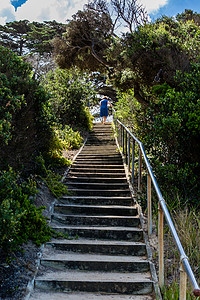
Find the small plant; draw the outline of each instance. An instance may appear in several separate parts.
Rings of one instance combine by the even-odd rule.
[[[45,161],[42,155],[36,157],[36,171],[40,179],[42,179],[45,183],[49,189],[56,198],[58,198],[64,194],[68,193],[67,192],[67,188],[61,181],[61,176],[58,174],[56,174],[45,166]]]

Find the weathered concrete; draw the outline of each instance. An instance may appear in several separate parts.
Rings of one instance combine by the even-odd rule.
[[[110,125],[95,124],[87,142],[73,164],[64,182],[68,188],[68,194],[59,198],[59,203],[55,204],[51,220],[52,227],[55,231],[65,233],[72,237],[78,236],[78,239],[54,239],[46,245],[41,261],[42,275],[37,277],[35,281],[35,290],[32,294],[30,299],[57,300],[67,299],[74,300],[90,300],[94,299],[105,300],[121,300],[125,299],[146,300],[156,299],[153,293],[153,283],[150,271],[150,264],[146,255],[146,247],[137,209],[131,196],[121,156],[115,143]]]

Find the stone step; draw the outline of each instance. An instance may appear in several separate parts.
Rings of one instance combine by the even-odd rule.
[[[95,156],[100,155],[106,157],[110,156],[115,157],[117,156],[115,155],[120,155],[117,152],[117,151],[110,149],[106,149],[106,147],[103,147],[105,148],[101,150],[101,149],[96,150],[94,149],[88,149],[82,150],[80,154],[78,155],[93,155]]]
[[[132,227],[136,227],[140,225],[140,221],[138,217],[126,216],[127,217],[121,216],[102,216],[94,215],[96,216],[90,215],[81,215],[75,214],[71,215],[59,214],[54,214],[51,216],[51,220],[55,223],[55,222],[67,225],[90,226],[88,225],[95,226],[121,226]]]
[[[85,149],[90,150],[101,151],[107,149],[114,152],[117,151],[119,151],[116,145],[115,141],[110,142],[106,141],[108,142],[102,141],[91,142],[87,141],[83,149],[81,150],[84,151]]]
[[[86,151],[90,151],[92,153],[102,153],[103,151],[106,152],[104,151],[108,152],[108,151],[112,153],[113,154],[118,154],[118,149],[115,147],[111,147],[112,145],[108,147],[107,145],[107,147],[103,146],[104,147],[97,145],[99,146],[94,146],[96,147],[88,145],[84,147],[83,152],[80,153],[84,153]]]
[[[118,157],[113,158],[111,157],[105,157],[91,156],[91,157],[87,155],[88,156],[79,156],[77,157],[75,162],[77,163],[81,162],[90,163],[96,164],[94,163],[113,164],[123,164],[122,158]]]
[[[65,183],[69,189],[74,188],[82,189],[103,190],[121,190],[126,189],[126,191],[129,187],[128,183],[105,183],[93,182],[95,183],[87,182],[75,182],[65,181]]]
[[[145,256],[146,256],[146,246],[144,243],[134,242],[130,242],[122,241],[124,242],[116,241],[112,241],[94,240],[82,239],[78,238],[80,239],[66,240],[67,239],[60,240],[56,240],[49,242],[45,245],[56,250],[83,253],[96,254],[119,255]]]
[[[77,168],[81,170],[84,169],[88,170],[89,169],[102,169],[102,170],[106,169],[110,169],[114,170],[112,169],[123,170],[124,172],[124,166],[122,165],[115,165],[99,164],[101,165],[95,164],[82,164],[76,163],[72,165],[72,169],[76,169]]]
[[[102,141],[100,140],[96,141],[92,140],[88,140],[86,143],[86,146],[93,145],[100,146],[104,145],[106,149],[106,147],[112,145],[116,145],[115,141],[113,140],[102,140]]]
[[[91,196],[63,196],[61,197],[60,197],[59,201],[64,204],[69,204],[92,205],[115,205],[132,206],[134,203],[133,199],[130,197],[109,197]]]
[[[85,182],[94,183],[113,183],[118,184],[123,183],[127,183],[127,181],[126,177],[116,178],[107,178],[89,177],[78,177],[80,176],[74,177],[68,176],[67,178],[66,176],[65,182],[80,182],[87,183]]]
[[[83,238],[98,239],[124,241],[130,241],[139,242],[143,240],[143,233],[142,229],[137,228],[133,227],[131,228],[111,226],[107,227],[103,227],[93,226],[95,227],[87,226],[60,226],[56,224],[52,224],[52,228],[57,232],[59,232],[67,234],[72,237],[79,236],[77,237]]]
[[[102,167],[102,168],[102,172],[107,173],[111,173],[113,171],[116,173],[121,173],[125,174],[125,172],[124,168],[118,168],[113,170],[112,168],[108,168]],[[98,169],[100,168],[90,167],[92,168],[88,167],[86,168],[84,167],[79,167],[79,170],[83,172],[84,171],[85,173],[90,172],[96,173],[97,172],[101,171],[101,170]],[[70,169],[70,173],[72,172],[76,172],[77,170],[74,166],[73,168],[73,164],[72,167]]]
[[[110,141],[115,141],[115,138],[111,135],[107,134],[106,136],[106,134],[98,135],[93,134],[95,135],[89,135],[87,141],[91,140],[92,141],[105,141],[103,140]]]
[[[79,172],[75,170],[71,170],[70,168],[69,174],[70,176],[83,177],[93,177],[91,178],[95,177],[99,178],[103,177],[108,178],[116,178],[116,177],[120,178],[124,178],[125,176],[124,172],[122,173],[117,173],[113,171],[113,172],[108,173],[103,171],[95,172]]]
[[[149,267],[149,262],[141,257],[133,256],[125,256],[103,255],[91,254],[69,253],[65,253],[63,254],[59,254],[49,255],[41,259],[41,265],[59,270],[69,270],[90,271],[113,272],[129,272],[133,273],[140,272],[148,272],[150,268]]]
[[[61,292],[65,291],[67,293],[75,291],[85,292],[99,292],[109,294],[116,294],[141,295],[145,295],[151,293],[153,289],[153,283],[150,274],[146,273],[142,274],[138,273],[133,274],[131,273],[108,272],[104,273],[100,272],[87,272],[87,279],[85,273],[86,272],[76,271],[70,271],[66,272],[50,272],[35,279],[35,287],[41,290]]]
[[[56,213],[65,214],[83,214],[85,215],[89,213],[89,214],[96,215],[102,215],[123,216],[134,216],[138,215],[137,208],[133,206],[132,207],[128,206],[115,206],[109,205],[105,206],[91,205],[79,205],[55,204],[54,208],[54,212]]]
[[[73,188],[71,187],[67,189],[67,190],[70,195],[89,196],[113,196],[111,197],[118,196],[118,197],[125,196],[130,196],[130,190],[128,189],[109,190],[105,190],[101,189],[100,190],[94,189],[89,189]]]
[[[57,292],[59,293],[53,292],[43,292],[39,291],[33,293],[29,300],[79,300],[92,300],[96,299],[101,300],[128,300],[132,299],[137,300],[151,300],[156,299],[152,297],[154,296],[145,295],[139,296],[141,295],[134,295],[134,298],[129,295],[113,294],[92,293],[82,292],[62,292],[64,293]]]
[[[78,160],[76,160],[73,164],[73,166],[82,165],[86,165],[86,163],[89,167],[91,165],[96,166],[100,166],[105,165],[109,166],[110,165],[119,166],[123,166],[122,161],[123,160],[119,161],[121,160],[112,161],[96,160],[80,159]]]
[[[108,161],[115,160],[120,160],[122,159],[121,155],[116,152],[117,153],[102,155],[101,153],[97,154],[96,153],[92,154],[91,153],[87,154],[85,153],[84,155],[82,152],[78,155],[77,159],[81,158],[82,159],[88,159],[86,158],[93,159],[102,159],[106,161],[107,159]]]

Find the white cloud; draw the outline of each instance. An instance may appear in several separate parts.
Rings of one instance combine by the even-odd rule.
[[[141,2],[149,14],[150,13],[155,12],[161,8],[161,7],[166,5],[167,4],[169,0],[143,0],[139,1]]]
[[[14,7],[11,5],[10,0],[0,0],[0,24],[5,24],[6,20],[8,22],[13,20],[17,20],[17,21],[26,19],[30,21],[37,21],[41,22],[47,20],[55,20],[59,22],[65,23],[67,19],[70,19],[72,15],[78,11],[83,9],[83,5],[89,1],[85,0],[27,0],[27,2],[17,9],[17,12],[15,12]],[[168,0],[140,0],[146,9],[148,13],[153,13],[157,11],[161,7],[167,4]]]
[[[71,18],[71,15],[77,12],[78,9],[82,9],[83,5],[87,0],[33,0],[28,0],[22,7],[18,8],[17,12],[16,13],[16,19],[18,20],[27,19],[31,21],[37,21],[54,20],[65,23],[68,18]]]
[[[4,25],[6,22],[7,17],[0,17],[0,25]]]

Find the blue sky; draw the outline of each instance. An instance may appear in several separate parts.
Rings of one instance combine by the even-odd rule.
[[[11,21],[17,20],[17,21],[26,19],[32,21],[38,21],[40,22],[50,20],[55,20],[59,22],[65,23],[67,19],[71,18],[72,14],[76,13],[78,9],[82,9],[87,0],[0,0],[0,24],[4,24]],[[186,9],[191,9],[200,13],[200,5],[199,0],[139,0],[144,5],[152,20],[153,20],[163,15],[172,16],[182,12]]]
[[[200,1],[198,0],[168,0],[165,5],[161,6],[157,11],[154,11],[150,12],[150,16],[152,20],[154,20],[163,15],[172,16],[174,16],[180,13],[184,12],[185,9],[190,9],[196,12],[200,13]],[[148,1],[150,0],[146,0]]]

